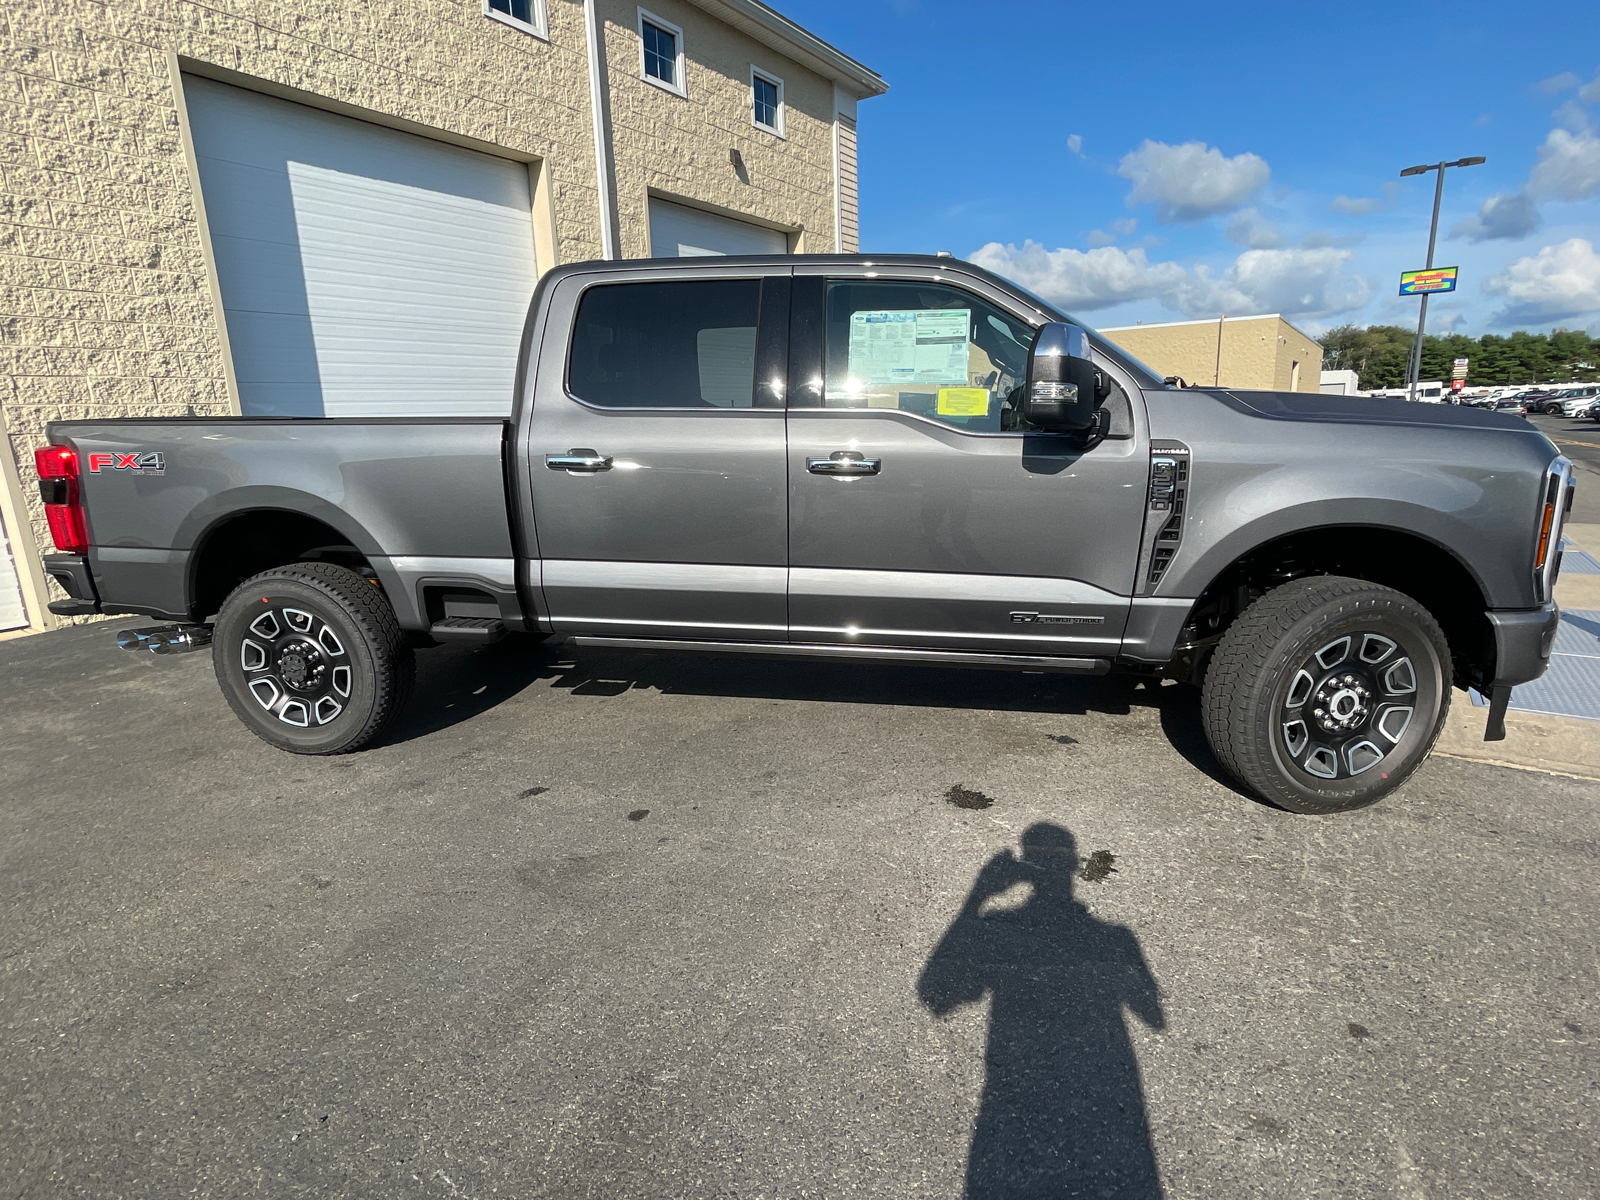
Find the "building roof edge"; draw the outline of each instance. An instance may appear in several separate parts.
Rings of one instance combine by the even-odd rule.
[[[758,0],[689,0],[692,4],[738,29],[765,45],[793,59],[863,99],[885,94],[889,84],[875,72]]]
[[[1131,330],[1219,324],[1219,320],[1225,323],[1270,320],[1277,320],[1288,326],[1303,337],[1320,347],[1320,339],[1312,336],[1279,313],[1272,313],[1220,318],[1170,322],[1154,322],[1118,327],[1096,327],[1097,332],[1106,333],[1123,332]]]

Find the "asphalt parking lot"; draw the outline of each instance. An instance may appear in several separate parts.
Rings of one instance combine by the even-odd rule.
[[[1554,441],[1563,454],[1573,461],[1578,488],[1571,520],[1587,524],[1600,524],[1600,423],[1586,418],[1576,419],[1553,415],[1535,414],[1525,418]]]
[[[409,722],[386,745],[327,761],[286,756],[249,737],[222,704],[205,652],[164,660],[115,651],[110,624],[0,643],[4,925],[0,925],[0,1185],[9,1196],[690,1197],[1592,1197],[1600,1171],[1600,784],[1438,757],[1379,807],[1338,818],[1293,817],[1243,797],[1215,777],[1188,688],[994,674],[600,655],[517,645],[427,652]]]

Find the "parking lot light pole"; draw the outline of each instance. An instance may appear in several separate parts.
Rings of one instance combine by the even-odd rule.
[[[1401,177],[1421,175],[1431,171],[1438,171],[1425,270],[1432,270],[1444,179],[1445,168],[1475,166],[1486,162],[1486,157],[1478,156],[1452,161],[1445,161],[1432,165],[1421,165],[1409,167],[1400,172]],[[1410,362],[1408,400],[1416,402],[1428,302],[1428,295],[1424,293],[1421,299],[1418,328]]]

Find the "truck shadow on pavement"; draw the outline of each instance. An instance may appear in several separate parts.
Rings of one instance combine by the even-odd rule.
[[[1198,688],[1132,676],[1090,677],[863,663],[845,664],[713,655],[573,650],[559,640],[541,643],[529,638],[512,638],[487,648],[446,647],[419,652],[417,686],[409,711],[385,742],[406,742],[472,719],[541,681],[577,696],[619,696],[634,689],[653,689],[662,693],[755,699],[866,704],[1072,715],[1127,715],[1139,709],[1155,709],[1165,738],[1181,757],[1219,784],[1254,801],[1220,769],[1206,741],[1199,715]]]
[[[1154,1030],[1166,1027],[1160,992],[1132,931],[1097,919],[1072,894],[1079,861],[1072,833],[1057,825],[1039,822],[1022,833],[1020,856],[1007,848],[983,865],[962,907],[932,952],[917,983],[918,999],[938,1018],[991,997],[984,1088],[968,1157],[965,1200],[1012,1200],[1019,1197],[1096,1196],[1132,1200],[1158,1200],[1163,1194],[1149,1130],[1138,1062],[1124,1022],[1124,1007]]]

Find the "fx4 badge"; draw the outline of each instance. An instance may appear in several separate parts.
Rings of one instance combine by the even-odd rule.
[[[1043,614],[1036,612],[1014,612],[1010,612],[1010,620],[1014,623],[1037,623],[1086,625],[1104,623],[1105,618],[1101,616],[1086,616],[1051,614]]]
[[[110,453],[98,452],[87,455],[90,473],[100,473],[105,470],[124,471],[134,471],[144,475],[164,475],[164,455],[160,452]]]

